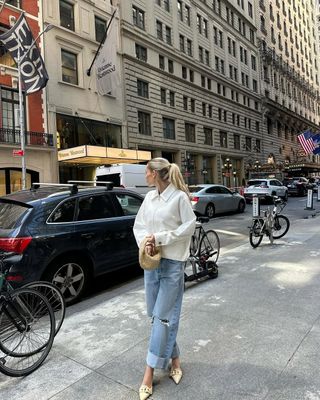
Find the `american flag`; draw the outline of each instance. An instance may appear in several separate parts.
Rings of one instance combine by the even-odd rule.
[[[299,142],[306,154],[312,154],[317,147],[318,147],[316,143],[315,143],[313,139],[313,135],[310,131],[306,131],[301,134],[297,136],[297,138]]]

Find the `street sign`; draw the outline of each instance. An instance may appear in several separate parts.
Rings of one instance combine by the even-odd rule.
[[[20,157],[24,156],[24,151],[20,149],[13,149],[12,154],[14,157]]]

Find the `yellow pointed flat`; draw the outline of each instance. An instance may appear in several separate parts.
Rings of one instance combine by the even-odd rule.
[[[151,396],[153,392],[152,387],[147,387],[149,386],[142,384],[139,389],[139,394],[140,400],[145,400]]]
[[[170,378],[172,378],[174,382],[178,385],[180,382],[182,378],[183,374],[181,368],[172,368],[170,372]]]

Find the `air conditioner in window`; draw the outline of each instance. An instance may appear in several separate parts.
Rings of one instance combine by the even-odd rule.
[[[17,19],[15,16],[11,15],[9,17],[9,22],[10,26],[12,26],[16,23]]]

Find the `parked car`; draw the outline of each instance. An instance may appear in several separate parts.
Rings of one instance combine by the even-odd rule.
[[[307,178],[303,177],[291,177],[285,179],[284,182],[288,189],[288,193],[291,195],[304,196],[307,194],[307,190],[312,188],[312,186],[309,182]]]
[[[138,264],[138,250],[132,229],[137,212],[143,200],[141,195],[123,188],[99,187],[80,187],[76,185],[62,186],[44,186],[40,185],[28,190],[20,191],[0,198],[0,252],[16,252],[20,257],[13,257],[16,261],[10,268],[8,279],[14,282],[26,283],[37,280],[47,280],[57,285],[62,291],[67,303],[72,303],[79,299],[88,285],[90,279],[111,271],[132,265]]]
[[[271,201],[273,196],[278,196],[282,198],[287,202],[288,194],[288,188],[282,184],[279,180],[275,179],[251,179],[247,182],[247,186],[244,190],[244,196],[247,202],[251,202],[254,195],[258,195],[259,199],[263,199],[267,201]]]
[[[188,187],[191,194],[191,201],[194,212],[199,215],[205,215],[212,218],[215,214],[229,212],[244,212],[246,206],[244,197],[236,192],[232,192],[226,186],[215,184],[202,184],[198,185],[192,185]]]

